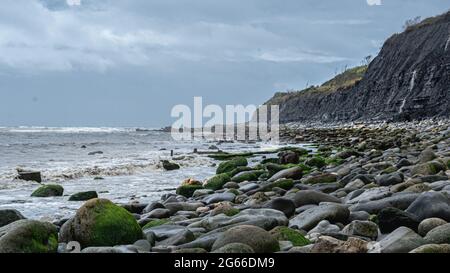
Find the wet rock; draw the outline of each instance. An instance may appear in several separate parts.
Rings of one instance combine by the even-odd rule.
[[[328,203],[323,203],[316,207],[311,208],[303,212],[294,218],[289,222],[289,227],[306,230],[309,230],[316,226],[320,221],[325,220],[336,223],[337,222],[346,222],[350,214],[349,209],[345,206],[336,204]]]
[[[407,253],[427,243],[426,241],[412,230],[406,227],[400,227],[393,232],[388,235],[379,242],[375,244],[369,252],[376,253]]]
[[[446,221],[450,221],[450,200],[446,196],[441,193],[437,192],[427,192],[421,194],[408,208],[406,211],[417,216],[419,221],[429,218],[440,218]]]
[[[101,151],[92,151],[94,152],[90,152],[87,154],[91,156],[94,155],[99,155],[104,153]]]
[[[27,181],[34,181],[40,183],[42,182],[41,172],[25,171],[18,171],[18,174],[17,179]]]
[[[426,254],[432,254],[430,253],[439,254],[445,254],[450,253],[450,244],[428,244],[419,247],[411,251],[410,253],[414,253],[419,254],[417,253]]]
[[[228,192],[224,192],[226,193],[216,193],[206,196],[202,201],[207,204],[212,204],[222,202],[224,201],[233,202],[236,196],[235,194]]]
[[[376,177],[377,184],[378,184],[381,186],[390,186],[398,184],[403,182],[404,180],[404,175],[401,173],[396,172],[396,173],[387,174]]]
[[[337,233],[341,231],[340,227],[336,225],[332,225],[329,221],[325,220],[323,220],[319,222],[316,227],[315,227],[307,233],[310,234],[324,234]]]
[[[432,244],[450,244],[450,224],[445,224],[435,228],[428,232],[424,239],[429,243]]]
[[[56,253],[58,246],[58,235],[56,226],[49,223],[23,219],[14,222],[0,228],[0,253]]]
[[[348,225],[342,230],[342,233],[351,236],[359,236],[369,238],[373,240],[376,240],[378,236],[378,225],[370,221],[359,221],[357,220],[352,222]]]
[[[228,161],[222,162],[218,167],[216,173],[219,174],[230,172],[237,168],[238,167],[244,167],[248,165],[248,162],[246,158],[242,157],[237,157],[233,159]]]
[[[306,184],[319,184],[332,183],[337,181],[337,175],[329,173],[325,173],[323,174],[315,175],[304,179],[302,182]]]
[[[283,212],[288,218],[294,215],[296,206],[295,205],[293,201],[285,198],[277,198],[268,202],[264,207],[267,208],[274,209]]]
[[[395,230],[400,227],[407,227],[417,232],[420,221],[419,223],[416,216],[410,213],[391,207],[383,209],[378,213],[377,217],[379,226],[382,233],[389,233]]]
[[[186,229],[181,231],[173,236],[170,237],[162,241],[157,243],[157,246],[175,246],[185,244],[191,242],[195,240],[195,236],[191,231]]]
[[[295,205],[295,207],[300,207],[306,205],[314,204],[318,204],[322,202],[341,203],[340,199],[335,197],[318,191],[312,190],[304,190],[296,193],[294,197],[293,196],[293,201]]]
[[[204,188],[214,190],[220,190],[226,183],[231,181],[231,176],[227,173],[221,173],[223,174],[219,174],[208,179],[204,184]]]
[[[14,209],[0,209],[0,227],[6,226],[7,225],[16,221],[25,219],[25,217],[18,211]]]
[[[59,235],[60,242],[78,241],[82,247],[97,246],[110,246],[126,244],[132,244],[143,237],[141,228],[132,214],[123,208],[114,204],[108,200],[104,199],[91,199],[84,204],[77,212],[75,216],[61,227],[60,236]]]
[[[282,164],[298,164],[299,162],[299,155],[296,153],[292,151],[285,151],[280,153],[279,154],[279,163]]]
[[[69,197],[69,201],[86,201],[91,199],[98,198],[98,195],[96,191],[87,191],[85,192],[81,192],[74,194]]]
[[[276,240],[281,241],[287,241],[291,243],[293,247],[299,247],[303,246],[308,245],[311,243],[300,231],[283,226],[278,226],[270,231],[270,233]]]
[[[295,167],[283,170],[282,170],[273,175],[268,181],[269,182],[274,182],[280,179],[292,179],[296,180],[301,178],[303,174],[303,172],[302,168],[298,167]]]
[[[430,161],[430,162],[419,164],[414,166],[411,170],[412,175],[434,175],[444,170],[445,172],[445,167],[441,162],[435,161]]]
[[[447,224],[447,222],[446,221],[439,218],[430,218],[423,220],[419,225],[418,230],[420,235],[424,237],[425,236],[429,233],[428,232],[439,226]]]
[[[162,160],[162,165],[165,170],[168,171],[176,170],[180,169],[180,165],[177,164],[169,161],[167,160]]]
[[[62,186],[53,184],[49,184],[40,187],[31,194],[31,197],[49,197],[62,196],[64,192],[64,190]]]
[[[239,243],[231,243],[219,248],[212,252],[212,253],[229,254],[249,254],[254,253],[254,251],[251,247],[246,244],[241,243],[237,242]]]
[[[376,214],[383,209],[389,207],[394,207],[403,210],[408,208],[414,201],[418,196],[418,194],[410,193],[412,194],[406,194],[396,195],[378,200],[361,203],[356,204],[350,207],[350,211],[365,211],[370,214]]]
[[[232,243],[241,243],[245,244],[249,246],[257,253],[271,253],[279,251],[279,244],[277,240],[268,232],[258,227],[246,225],[242,225],[240,226],[234,227],[226,231],[218,237],[213,246],[212,249],[214,251],[222,247]]]
[[[350,238],[346,241],[342,241],[328,236],[321,236],[318,240],[313,246],[310,253],[367,253],[368,248],[368,244],[366,241],[356,238]]]

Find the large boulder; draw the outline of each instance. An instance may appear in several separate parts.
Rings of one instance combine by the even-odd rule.
[[[218,190],[223,188],[223,187],[226,183],[231,181],[231,176],[227,173],[221,173],[223,174],[219,174],[208,179],[204,184],[204,188],[214,190]]]
[[[53,224],[31,220],[25,220],[19,220],[0,228],[0,253],[56,253],[58,246],[58,239],[57,228]]]
[[[284,213],[288,218],[294,215],[296,206],[292,200],[284,198],[275,198],[263,206],[267,208],[278,210]]]
[[[240,243],[245,244],[249,246],[257,253],[271,253],[279,251],[279,244],[277,240],[268,232],[261,228],[254,226],[246,225],[242,225],[231,228],[220,235],[213,245],[212,250],[214,251],[222,247],[232,243]]]
[[[447,222],[446,221],[439,218],[430,218],[423,220],[419,225],[418,230],[420,235],[424,237],[425,236],[432,230],[437,227],[443,225],[447,224]]]
[[[62,196],[64,192],[64,190],[62,186],[54,184],[48,184],[50,185],[45,185],[40,187],[31,194],[31,197],[49,197]]]
[[[176,190],[176,194],[181,195],[187,198],[188,198],[192,197],[195,191],[203,189],[203,186],[201,185],[180,185]]]
[[[291,168],[285,169],[278,172],[271,177],[268,181],[269,182],[274,182],[280,179],[292,179],[296,180],[301,178],[303,174],[303,172],[302,168],[298,167],[293,167]]]
[[[388,235],[379,242],[374,245],[370,252],[375,253],[407,253],[427,243],[421,236],[420,236],[412,230],[406,227],[400,227],[393,232]]]
[[[60,232],[60,242],[78,241],[83,247],[96,246],[110,246],[131,244],[143,238],[143,234],[141,228],[132,214],[125,209],[112,203],[111,201],[104,199],[91,199],[84,204],[77,212],[75,216],[63,225]]]
[[[163,160],[162,163],[163,168],[168,171],[176,170],[180,169],[180,166],[176,163],[171,162],[167,160]]]
[[[347,207],[342,205],[329,203],[322,203],[321,205],[311,208],[301,213],[294,218],[289,221],[289,227],[293,228],[302,229],[307,231],[313,228],[320,222],[323,220],[327,220],[331,222],[338,223],[336,222],[344,223],[348,220],[350,213]]]
[[[406,211],[417,216],[419,221],[429,218],[433,218],[435,217],[440,218],[446,221],[450,221],[450,199],[443,194],[438,192],[427,192],[421,194],[407,209]]]
[[[300,207],[305,205],[318,204],[322,202],[341,203],[340,199],[334,196],[317,191],[313,190],[303,190],[296,193],[293,198],[292,198],[296,207]]]
[[[246,181],[257,181],[259,176],[263,174],[264,172],[265,171],[258,170],[254,171],[247,171],[241,172],[237,174],[231,178],[231,181],[238,183],[240,183]]]
[[[25,219],[25,218],[19,211],[12,209],[1,209],[0,212],[0,227],[2,227],[19,220]]]
[[[98,198],[98,195],[96,191],[85,191],[87,192],[82,192],[76,193],[72,195],[69,197],[69,201],[86,201],[92,199]]]
[[[17,179],[23,180],[26,181],[34,181],[39,183],[43,182],[42,181],[41,173],[36,171],[18,171],[18,174]]]
[[[236,158],[220,163],[216,171],[216,174],[220,174],[230,172],[239,167],[244,167],[248,165],[248,162],[246,158],[242,157],[236,157]]]
[[[371,201],[358,203],[350,207],[351,212],[358,211],[365,211],[371,214],[376,214],[383,209],[387,207],[394,207],[402,210],[406,209],[415,201],[419,194],[413,193],[409,193],[407,194],[403,194],[395,195],[385,198],[378,200]]]
[[[393,231],[402,226],[410,228],[415,231],[417,231],[420,222],[418,221],[416,216],[412,214],[395,208],[390,207],[381,210],[377,215],[378,223],[381,232],[385,234]]]
[[[450,224],[446,224],[437,227],[428,232],[424,239],[429,243],[432,244],[450,244]]]

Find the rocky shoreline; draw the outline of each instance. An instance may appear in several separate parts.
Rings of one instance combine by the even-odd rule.
[[[80,193],[72,197],[76,200],[87,200],[74,217],[51,223],[25,219],[17,210],[0,210],[0,253],[58,252],[109,253],[279,253],[450,253],[450,120],[428,120],[419,122],[399,123],[353,124],[317,127],[291,124],[282,128],[281,139],[287,146],[272,152],[232,154],[218,152],[206,155],[218,160],[217,174],[206,181],[197,181],[195,177],[186,179],[174,193],[162,196],[160,201],[147,204],[135,202],[122,205],[98,198],[95,192]],[[34,196],[62,195],[60,188],[47,185],[35,192]],[[295,143],[313,143],[318,146],[313,150],[288,146]]]

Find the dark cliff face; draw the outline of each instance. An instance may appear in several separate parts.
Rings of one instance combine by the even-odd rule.
[[[280,118],[282,123],[318,121],[323,122],[386,120],[407,120],[450,116],[450,12],[437,17],[430,18],[415,26],[411,27],[401,34],[397,34],[388,39],[377,57],[372,61],[362,79],[351,86],[338,87],[334,90],[318,91],[307,90],[295,93],[275,95],[267,104],[280,104]]]

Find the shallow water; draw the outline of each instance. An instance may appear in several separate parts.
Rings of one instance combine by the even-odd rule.
[[[219,145],[217,143],[197,141],[191,142],[174,142],[169,133],[152,131],[141,132],[133,128],[51,128],[21,127],[19,128],[0,128],[0,208],[13,208],[18,210],[28,218],[51,220],[59,219],[70,216],[81,206],[82,202],[68,202],[69,196],[77,192],[94,190],[98,192],[100,197],[109,199],[118,203],[127,203],[133,199],[144,203],[157,200],[165,193],[172,192],[184,180],[191,177],[201,181],[213,175],[216,169],[213,165],[216,161],[201,155],[193,154],[194,147],[203,152],[213,144],[225,151],[253,151],[274,148],[273,146],[261,144],[223,143]],[[17,174],[16,168],[42,171],[44,182],[61,184],[65,188],[64,197],[38,198],[30,197],[31,193],[40,186],[38,183],[13,179]],[[170,150],[174,150],[175,154],[173,160],[182,166],[181,170],[167,172],[160,168],[160,159],[170,159]],[[102,150],[103,154],[89,155],[89,153]],[[100,175],[104,180],[93,180]]]

